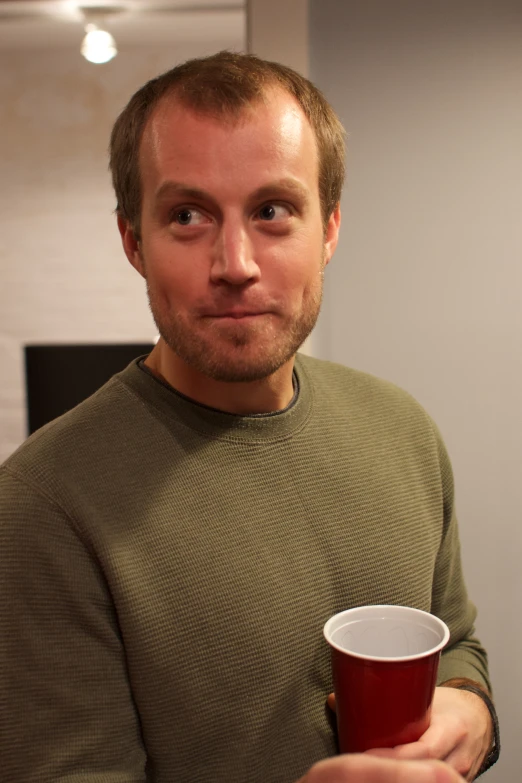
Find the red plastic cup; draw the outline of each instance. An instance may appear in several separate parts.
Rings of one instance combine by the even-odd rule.
[[[346,610],[331,617],[324,626],[324,635],[331,649],[339,745],[341,752],[362,752],[374,748],[389,748],[418,740],[429,726],[432,702],[441,650],[448,642],[450,633],[445,623],[433,615],[414,608],[389,605],[374,605]]]

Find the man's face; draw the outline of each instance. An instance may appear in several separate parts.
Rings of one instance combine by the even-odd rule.
[[[131,261],[146,278],[152,313],[160,334],[169,347],[178,372],[196,373],[222,382],[252,381],[267,377],[291,359],[316,322],[321,300],[323,269],[336,247],[339,217],[336,212],[325,229],[322,223],[318,186],[318,157],[313,130],[295,100],[281,90],[269,91],[267,99],[246,110],[237,122],[196,114],[172,100],[163,100],[154,112],[145,129],[140,152],[142,189],[141,242]]]

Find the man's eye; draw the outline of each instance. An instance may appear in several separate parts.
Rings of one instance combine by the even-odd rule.
[[[264,221],[272,221],[285,218],[289,216],[290,212],[288,208],[282,205],[272,204],[266,204],[260,209],[258,214],[260,219]]]
[[[184,208],[173,211],[171,220],[181,226],[198,225],[204,222],[205,219],[203,215],[199,210],[191,208]]]

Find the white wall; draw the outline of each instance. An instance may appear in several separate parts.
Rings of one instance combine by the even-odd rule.
[[[522,309],[522,6],[519,0],[438,0],[434,3],[411,0],[310,0],[310,75],[337,108],[349,133],[347,183],[344,196],[342,242],[328,271],[324,312],[315,333],[317,354],[388,378],[413,393],[435,418],[443,433],[454,465],[464,561],[470,593],[480,609],[478,629],[488,648],[503,738],[502,760],[484,778],[493,783],[513,783],[521,779],[520,739],[522,708],[522,630],[519,622],[522,587]]]
[[[0,290],[0,463],[26,438],[23,344],[38,342],[116,342],[151,341],[156,332],[147,304],[143,282],[126,261],[122,251],[113,213],[114,203],[107,166],[107,145],[112,123],[132,93],[148,79],[190,57],[201,56],[225,48],[239,50],[245,47],[245,14],[241,9],[228,16],[230,23],[214,26],[215,35],[199,39],[185,29],[182,41],[173,26],[170,45],[166,29],[158,46],[123,46],[116,59],[100,67],[86,62],[75,47],[26,46],[14,49],[4,40],[0,50]]]

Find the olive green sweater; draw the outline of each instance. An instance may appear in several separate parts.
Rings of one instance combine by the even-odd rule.
[[[469,603],[462,578],[451,469],[438,433],[423,409],[402,390],[365,374],[300,356],[295,365],[300,388],[296,401],[284,411],[268,416],[240,417],[197,405],[157,381],[134,363],[79,407],[37,432],[2,466],[0,480],[0,780],[17,783],[292,783],[316,760],[336,752],[335,738],[325,700],[332,687],[328,648],[322,636],[323,623],[335,612],[364,603],[398,603],[431,611],[446,621],[451,631],[450,647],[443,656],[439,681],[459,675],[487,683],[486,653],[473,637],[474,607]]]

